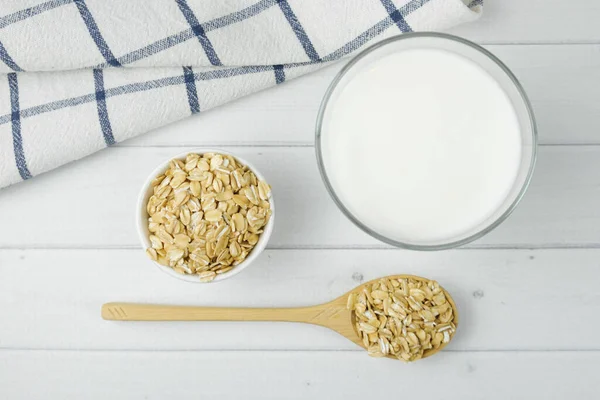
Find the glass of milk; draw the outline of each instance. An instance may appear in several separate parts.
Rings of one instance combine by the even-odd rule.
[[[536,157],[537,136],[534,115],[523,88],[507,67],[486,49],[458,37],[435,33],[414,33],[391,38],[366,49],[344,67],[328,89],[319,113],[316,132],[316,149],[321,175],[332,198],[347,217],[363,230],[381,241],[400,247],[421,250],[440,250],[463,245],[481,237],[503,222],[515,208],[524,194],[532,176]]]

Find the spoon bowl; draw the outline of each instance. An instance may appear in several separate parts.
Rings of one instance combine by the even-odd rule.
[[[334,301],[345,300],[344,306],[346,306],[348,296],[352,293],[360,293],[364,288],[368,287],[382,279],[410,279],[425,282],[429,282],[430,280],[422,277],[411,275],[395,275],[382,278],[375,279],[362,284],[349,292],[345,295]],[[453,315],[453,322],[455,326],[458,326],[459,318],[455,302],[450,295],[444,288],[440,286],[446,298],[452,309]],[[356,315],[354,312],[350,312],[351,316],[351,325],[355,335],[358,339],[360,343],[355,342],[362,348],[367,349],[362,341],[356,326]],[[424,351],[422,358],[426,358],[435,354],[444,348],[449,342],[447,343],[443,343],[438,347]],[[394,355],[386,355],[386,358],[397,359]]]
[[[348,296],[353,293],[360,293],[363,289],[382,279],[410,279],[429,282],[429,279],[411,275],[394,275],[369,281],[358,286],[341,296],[329,302],[308,307],[288,308],[232,308],[161,305],[126,303],[107,303],[102,306],[101,315],[106,320],[133,321],[272,321],[308,323],[325,327],[335,331],[362,348],[367,349],[356,330],[355,313],[347,308]],[[458,314],[455,303],[450,295],[445,289],[441,288],[444,293],[453,313],[453,323],[458,326]],[[437,348],[424,351],[422,358],[429,357],[444,348],[448,343],[443,343]],[[387,358],[398,359],[388,354]]]

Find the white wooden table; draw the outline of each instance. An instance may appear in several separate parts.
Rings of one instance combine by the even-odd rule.
[[[538,119],[541,145],[537,170],[528,194],[513,216],[490,235],[462,249],[435,253],[421,253],[392,249],[363,234],[338,211],[324,189],[317,170],[313,148],[313,127],[320,99],[340,64],[117,146],[69,166],[0,192],[0,399],[8,399],[339,399],[368,399],[394,392],[397,398],[526,399],[594,398],[600,357],[600,55],[600,0],[488,0],[483,20],[451,31],[483,44],[511,67],[530,95]],[[233,279],[213,285],[195,285],[168,278],[147,261],[139,246],[134,225],[135,201],[141,182],[159,161],[190,148],[211,145],[233,150],[257,165],[271,181],[277,198],[278,216],[270,245],[257,263]],[[430,359],[410,365],[371,358],[341,336],[319,327],[279,323],[114,323],[100,319],[100,305],[108,300],[221,306],[296,306],[329,300],[365,280],[396,273],[412,273],[438,279],[453,295],[461,312],[461,329],[447,350]]]

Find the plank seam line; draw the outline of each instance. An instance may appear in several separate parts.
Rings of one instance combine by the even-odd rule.
[[[475,245],[453,249],[453,251],[504,250],[534,251],[539,250],[593,250],[600,249],[600,243],[588,243],[586,244],[573,244],[569,245],[559,244],[551,244],[533,245],[529,244],[521,245]],[[126,246],[92,246],[86,245],[65,247],[61,245],[57,246],[50,246],[35,245],[31,246],[0,246],[0,251],[92,251],[96,250],[117,251],[138,251],[142,248],[136,245]],[[369,246],[351,245],[349,246],[267,246],[267,251],[344,251],[348,250],[365,251],[404,251],[401,249],[383,245],[379,246]]]
[[[273,143],[265,142],[254,143],[244,142],[201,142],[203,143],[177,144],[174,145],[170,144],[135,145],[129,145],[125,144],[113,146],[114,149],[126,149],[149,148],[181,148],[197,146],[210,147],[208,146],[225,147],[260,148],[314,148],[314,144],[311,142],[271,142]]]
[[[600,41],[596,40],[576,40],[572,41],[530,41],[532,42],[524,41],[475,41],[475,43],[484,46],[579,46],[585,46],[589,45],[594,46],[600,44]]]
[[[229,148],[233,147],[248,148],[314,148],[314,144],[311,142],[271,142],[273,143],[265,142],[254,143],[242,142],[204,142],[200,143],[178,144],[159,144],[139,145],[119,144],[111,147],[111,149],[142,149],[146,148],[150,149],[155,148],[182,148],[198,146],[211,147],[218,147]],[[600,143],[539,143],[538,147],[596,147],[600,146]]]
[[[78,349],[58,348],[33,348],[17,347],[13,348],[7,347],[0,347],[0,352],[47,352],[92,353],[178,353],[182,352],[205,353],[217,352],[221,353],[225,352],[230,353],[255,353],[259,352],[268,353],[362,353],[365,351],[359,348],[350,350],[351,349],[88,349],[82,348]],[[481,350],[455,350],[445,349],[442,353],[600,353],[600,348],[592,348],[588,349],[503,349]]]

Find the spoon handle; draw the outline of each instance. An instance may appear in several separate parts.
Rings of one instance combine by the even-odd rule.
[[[126,303],[107,303],[102,306],[101,314],[103,319],[108,320],[137,321],[277,321],[298,322],[319,323],[314,319],[319,316],[322,306],[295,308],[242,308],[208,307],[178,306]]]

